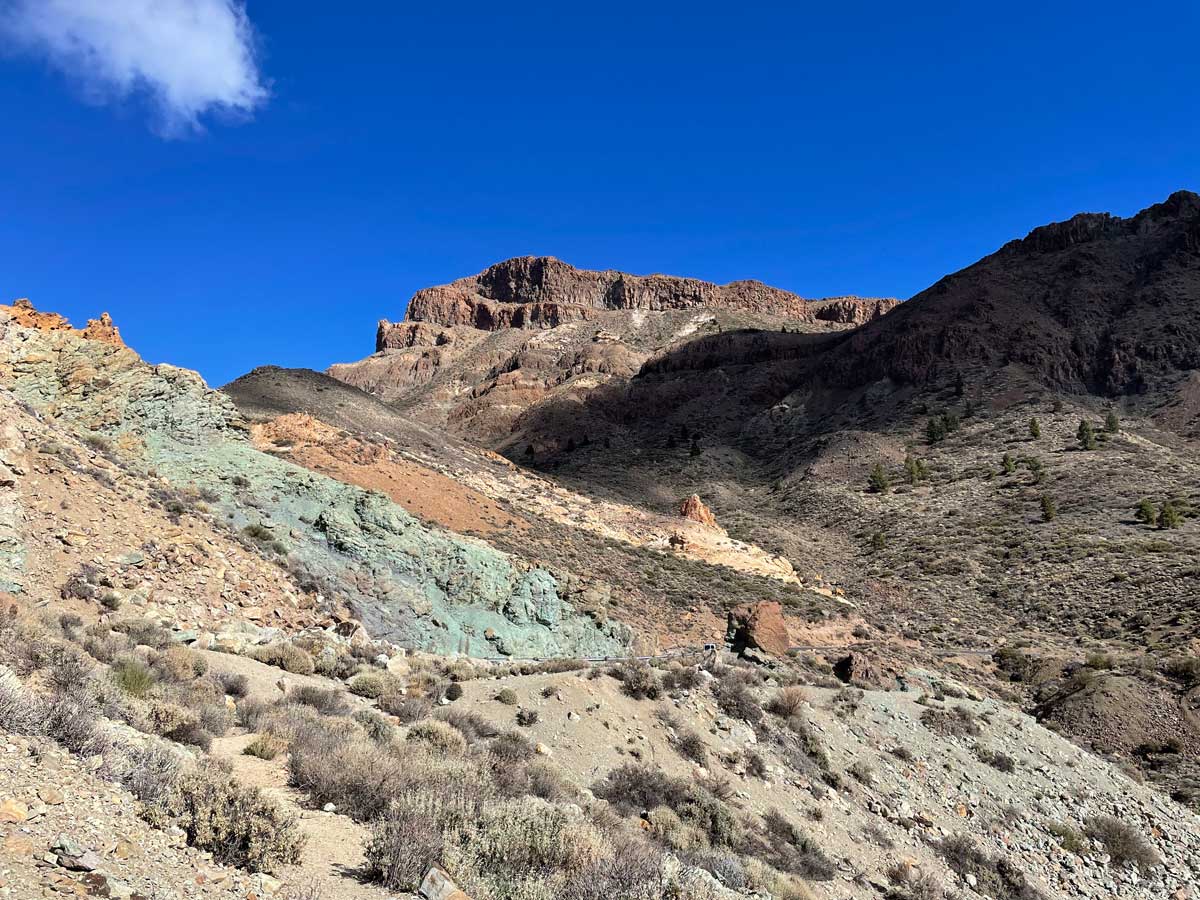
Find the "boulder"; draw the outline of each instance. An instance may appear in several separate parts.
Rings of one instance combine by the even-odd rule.
[[[736,606],[729,614],[726,640],[733,652],[742,654],[748,651],[758,650],[777,657],[785,656],[791,644],[789,632],[783,616],[781,603],[775,601],[762,601]]]
[[[470,900],[469,896],[462,891],[458,887],[444,870],[437,866],[432,866],[428,872],[422,882],[417,894],[424,900]]]

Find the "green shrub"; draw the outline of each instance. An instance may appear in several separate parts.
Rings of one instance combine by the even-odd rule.
[[[518,703],[518,698],[515,692],[508,688],[504,688],[495,695],[495,700],[506,705],[514,706]]]
[[[158,683],[152,671],[136,657],[123,657],[112,664],[110,671],[110,676],[115,684],[126,693],[136,697],[145,697]]]
[[[369,699],[376,699],[389,691],[392,687],[392,679],[382,674],[373,672],[368,672],[356,676],[349,682],[349,689],[355,695]]]
[[[869,473],[868,482],[869,490],[874,493],[887,493],[890,489],[890,479],[883,465],[877,462],[871,468]]]

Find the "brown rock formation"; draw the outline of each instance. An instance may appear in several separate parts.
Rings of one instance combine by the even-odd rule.
[[[729,612],[726,640],[734,652],[742,653],[748,650],[758,650],[777,657],[785,656],[790,646],[790,637],[786,623],[783,617],[781,604],[776,601],[762,601],[738,606]]]
[[[865,298],[849,296],[809,301],[809,308],[817,320],[858,326],[879,318],[896,307],[900,301],[893,298]]]
[[[464,325],[485,330],[505,328],[543,329],[592,318],[597,310],[637,310],[656,311],[701,308],[730,308],[812,322],[813,316],[802,297],[755,281],[741,281],[718,285],[694,279],[660,275],[638,276],[610,270],[600,272],[577,269],[552,257],[522,257],[497,263],[478,275],[416,292],[409,303],[406,319],[449,325]]]
[[[89,319],[87,325],[82,331],[82,336],[87,339],[120,346],[125,346],[118,329],[113,323],[109,314],[105,312],[97,319]]]
[[[125,346],[117,328],[107,312],[103,313],[99,319],[90,319],[84,329],[74,329],[66,318],[57,313],[37,311],[28,298],[15,299],[11,306],[0,305],[0,308],[9,314],[15,324],[44,331],[63,331],[74,332],[87,339],[120,346]]]
[[[704,504],[698,495],[693,494],[682,503],[679,512],[680,516],[712,528],[719,528],[718,523],[710,509]]]

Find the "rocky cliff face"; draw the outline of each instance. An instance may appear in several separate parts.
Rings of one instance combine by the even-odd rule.
[[[891,310],[898,301],[878,298],[841,297],[812,301],[753,280],[722,285],[665,275],[636,276],[614,271],[585,271],[549,257],[525,257],[503,261],[474,276],[416,292],[408,305],[405,322],[379,321],[375,355],[359,361],[331,366],[327,374],[401,407],[407,414],[489,446],[502,446],[524,413],[546,405],[563,412],[599,387],[634,377],[646,364],[697,338],[733,332],[837,332],[873,321]]]
[[[808,306],[815,320],[833,322],[841,324],[856,326],[878,319],[899,305],[900,301],[893,298],[866,298],[849,296],[809,301]]]
[[[343,600],[374,636],[412,647],[452,654],[537,656],[610,654],[626,646],[631,636],[623,626],[580,613],[564,596],[567,592],[551,573],[478,542],[426,527],[383,495],[338,482],[256,450],[247,438],[244,422],[229,397],[208,388],[197,373],[165,365],[147,366],[131,349],[84,335],[51,318],[31,319],[30,307],[0,307],[0,386],[45,416],[110,447],[126,462],[166,480],[171,490],[199,493],[220,521],[264,546],[264,553],[281,553],[296,576]],[[0,521],[0,544],[7,541]]]
[[[463,325],[486,330],[505,328],[552,328],[566,323],[594,319],[597,310],[661,311],[706,308],[734,308],[755,313],[811,321],[813,316],[803,298],[752,280],[718,285],[694,279],[658,275],[638,276],[610,270],[601,272],[577,269],[552,257],[522,257],[495,264],[478,275],[416,292],[407,309],[408,320],[448,325]]]

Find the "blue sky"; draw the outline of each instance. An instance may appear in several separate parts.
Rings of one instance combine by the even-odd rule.
[[[107,309],[143,357],[199,369],[214,386],[266,362],[317,368],[371,353],[376,319],[400,319],[410,293],[521,254],[552,254],[579,266],[690,275],[717,281],[754,277],[808,296],[853,293],[907,297],[1035,226],[1085,210],[1128,215],[1180,188],[1200,189],[1200,61],[1190,42],[1200,30],[1200,5],[1193,2],[1007,4],[779,4],[473,4],[319,3],[308,0],[159,0],[157,15],[173,8],[197,30],[159,37],[139,21],[151,0],[0,0],[8,52],[0,56],[0,101],[6,129],[0,152],[0,298],[26,297],[80,321]]]

